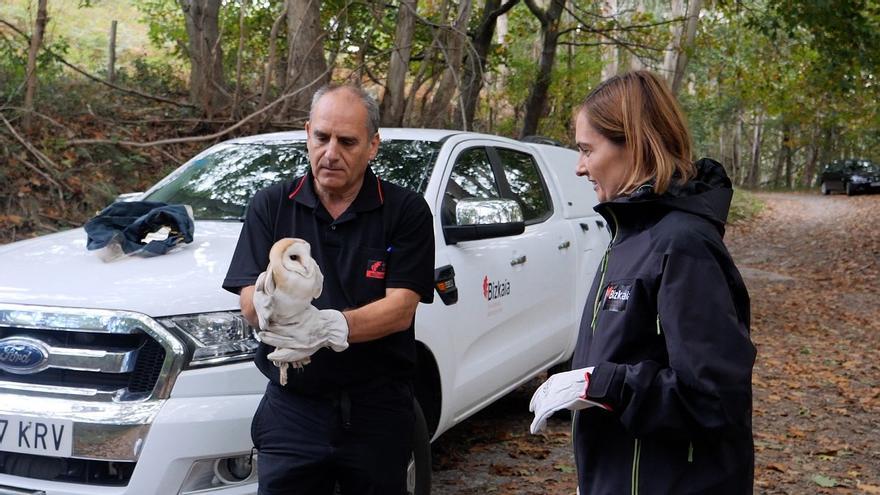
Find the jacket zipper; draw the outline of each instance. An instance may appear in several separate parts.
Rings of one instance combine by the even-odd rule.
[[[637,495],[639,492],[639,465],[641,449],[641,442],[637,437],[634,441],[634,448],[632,468],[631,491],[631,495]]]
[[[692,440],[689,442],[688,457],[688,463],[693,463],[693,453],[694,449]]]
[[[594,302],[593,317],[591,323],[591,329],[593,334],[595,334],[596,325],[599,309],[599,304],[601,300],[601,295],[603,294],[604,284],[608,261],[610,257],[610,250],[617,237],[618,229],[616,217],[611,209],[607,209],[614,223],[614,235],[607,247],[603,257],[600,269],[601,271],[600,283],[597,287],[597,292]]]

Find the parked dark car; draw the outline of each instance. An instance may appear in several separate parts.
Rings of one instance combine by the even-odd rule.
[[[880,192],[880,165],[869,160],[863,159],[845,159],[834,161],[826,165],[820,177],[820,189],[823,195],[827,195],[833,192],[844,192],[848,195],[871,192]]]

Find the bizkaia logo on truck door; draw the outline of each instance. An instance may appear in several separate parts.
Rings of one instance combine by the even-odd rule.
[[[483,288],[483,297],[489,301],[495,300],[510,294],[511,288],[511,283],[507,280],[494,282],[489,280],[488,276],[484,276],[482,288]]]

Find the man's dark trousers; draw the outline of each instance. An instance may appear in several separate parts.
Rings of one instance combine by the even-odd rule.
[[[337,481],[343,495],[393,495],[406,493],[406,469],[412,453],[414,418],[412,385],[405,381],[381,380],[318,396],[293,393],[271,382],[256,412],[251,429],[252,438],[258,450],[259,495],[332,495]]]

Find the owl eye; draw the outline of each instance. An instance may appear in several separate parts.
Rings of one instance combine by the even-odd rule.
[[[299,256],[297,255],[290,255],[290,257],[289,258],[294,261],[298,261],[299,260]]]

